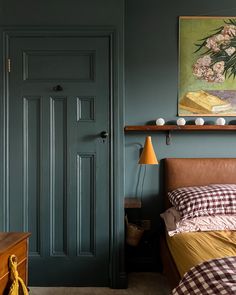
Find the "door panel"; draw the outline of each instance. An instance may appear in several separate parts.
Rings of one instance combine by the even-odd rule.
[[[100,131],[110,131],[109,44],[108,38],[62,37],[11,37],[9,43],[9,52],[12,64],[12,70],[9,74],[9,202],[9,231],[31,231],[30,246],[29,278],[31,285],[108,285],[109,277],[109,177],[110,139],[100,139]]]
[[[94,80],[94,59],[95,51],[82,51],[70,50],[56,51],[50,50],[32,51],[26,50],[28,51],[24,51],[24,63],[23,67],[24,75],[24,80],[33,81],[49,81],[47,80],[55,81],[60,80],[67,81],[65,80],[74,81],[82,81],[86,82]]]

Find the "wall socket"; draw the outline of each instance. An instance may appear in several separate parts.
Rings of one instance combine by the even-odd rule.
[[[141,227],[145,230],[147,231],[151,229],[151,220],[141,220]]]

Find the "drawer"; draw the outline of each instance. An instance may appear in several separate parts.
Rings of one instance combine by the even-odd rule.
[[[10,279],[10,275],[11,274],[7,273],[0,279],[0,295],[7,294],[9,293]],[[17,268],[18,270],[19,275],[24,281],[26,284],[26,278],[27,272],[26,274],[27,266],[27,261],[26,259],[20,263]]]

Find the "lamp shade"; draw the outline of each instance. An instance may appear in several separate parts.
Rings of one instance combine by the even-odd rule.
[[[146,138],[144,147],[141,155],[139,160],[139,164],[149,164],[151,165],[158,164],[158,162],[155,153],[152,143],[151,138],[151,136],[147,136]]]

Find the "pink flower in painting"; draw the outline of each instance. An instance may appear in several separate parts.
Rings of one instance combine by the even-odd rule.
[[[226,25],[221,32],[223,35],[229,35],[232,39],[232,37],[236,36],[236,26],[234,25]]]
[[[214,82],[214,72],[211,68],[207,68],[204,74],[204,80],[208,81],[209,82]]]
[[[217,74],[215,78],[214,82],[219,83],[221,83],[225,81],[225,76],[221,74]]]
[[[214,37],[210,37],[212,38],[208,38],[206,42],[206,46],[208,49],[212,49],[215,53],[216,52],[220,51],[220,48],[218,46],[217,42],[216,42]]]
[[[230,42],[230,38],[229,35],[218,34],[211,37],[206,40],[206,44],[205,46],[209,49],[213,50],[215,52],[219,52],[220,50],[220,46],[222,45],[226,45]]]
[[[197,78],[201,78],[204,74],[205,70],[204,67],[196,66],[194,66],[193,69],[193,73]]]
[[[210,55],[204,55],[204,56],[198,59],[196,63],[202,66],[210,66],[211,62],[211,58]]]
[[[207,58],[199,58],[193,67],[193,74],[196,78],[204,80],[208,82],[214,82],[219,83],[223,82],[225,78],[224,77],[222,74],[224,71],[224,67],[225,65],[224,61],[221,61],[216,63],[211,66],[211,64],[209,63],[211,60],[212,59],[208,56],[204,56]],[[205,63],[207,60],[207,65],[205,65]]]
[[[225,63],[224,61],[220,61],[220,62],[215,63],[212,68],[213,68],[213,71],[218,74],[222,74],[224,70]]]
[[[215,29],[215,33],[211,34],[200,40],[195,44],[198,48],[195,53],[199,52],[200,55],[192,67],[192,73],[197,79],[206,81],[210,83],[220,83],[224,82],[227,78],[236,79],[236,18],[232,18],[224,21],[224,25],[220,27]]]
[[[223,35],[224,37],[225,44],[226,42],[228,44],[232,38],[230,35],[227,34]]]

